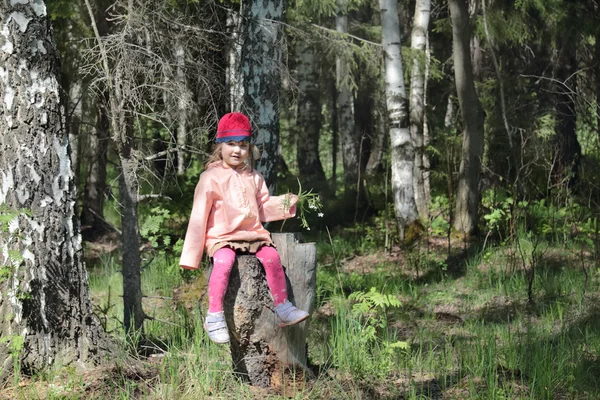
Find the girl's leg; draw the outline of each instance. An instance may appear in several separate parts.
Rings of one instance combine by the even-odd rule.
[[[283,327],[296,324],[308,318],[309,314],[305,311],[297,309],[293,304],[288,301],[285,277],[279,255],[275,248],[268,246],[264,246],[255,254],[265,269],[267,281],[270,290],[275,304],[275,313],[279,319],[279,326]]]
[[[278,252],[275,248],[268,246],[263,246],[257,251],[256,256],[263,266],[265,270],[267,282],[273,298],[275,306],[285,303],[288,300],[285,277]]]
[[[223,311],[223,301],[228,284],[230,275],[235,259],[236,254],[234,250],[228,247],[224,247],[216,251],[213,256],[213,269],[210,277],[208,286],[209,306],[208,313],[214,313]]]

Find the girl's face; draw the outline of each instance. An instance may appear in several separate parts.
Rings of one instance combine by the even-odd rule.
[[[238,142],[232,141],[224,142],[221,147],[221,156],[223,161],[230,167],[235,169],[241,165],[245,162],[248,156],[249,147],[249,143],[245,141]]]

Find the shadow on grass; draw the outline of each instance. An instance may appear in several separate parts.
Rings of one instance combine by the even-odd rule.
[[[469,263],[480,258],[480,245],[477,243],[470,243],[466,248],[457,249],[451,254],[445,258],[443,262],[436,260],[430,260],[427,262],[424,274],[417,277],[414,282],[421,285],[426,284],[438,283],[449,279],[454,280],[461,278],[466,274]]]
[[[592,398],[600,398],[600,353],[600,305],[594,305],[583,315],[570,324],[558,335],[553,339],[557,346],[561,346],[564,340],[559,336],[563,335],[572,343],[578,344],[573,347],[573,358],[572,362],[576,362],[573,368],[573,373],[569,379],[573,379],[573,387],[577,390],[587,393]]]

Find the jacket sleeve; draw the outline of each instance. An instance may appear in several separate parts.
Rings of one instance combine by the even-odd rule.
[[[199,269],[204,250],[206,239],[207,222],[212,208],[214,195],[212,181],[204,172],[200,178],[195,190],[192,210],[185,238],[182,252],[180,260],[180,267],[187,269]]]
[[[295,216],[296,210],[297,196],[293,194],[289,194],[277,196],[270,196],[268,188],[262,175],[258,174],[258,180],[257,185],[258,189],[257,194],[257,202],[259,209],[259,217],[262,222],[268,222],[291,218]]]

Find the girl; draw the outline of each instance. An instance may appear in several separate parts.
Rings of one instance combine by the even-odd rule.
[[[188,269],[199,269],[204,249],[213,260],[213,269],[208,285],[209,307],[204,326],[210,339],[217,343],[229,343],[229,336],[223,312],[223,300],[237,251],[255,254],[265,269],[267,282],[275,305],[275,312],[279,319],[281,327],[296,324],[309,317],[308,313],[298,309],[288,301],[285,277],[278,254],[273,245],[269,233],[261,223],[289,218],[295,216],[297,195],[270,196],[264,178],[247,163],[250,150],[251,127],[247,117],[240,113],[228,113],[219,121],[214,152],[207,163],[195,191],[193,206],[180,261],[181,267]]]

